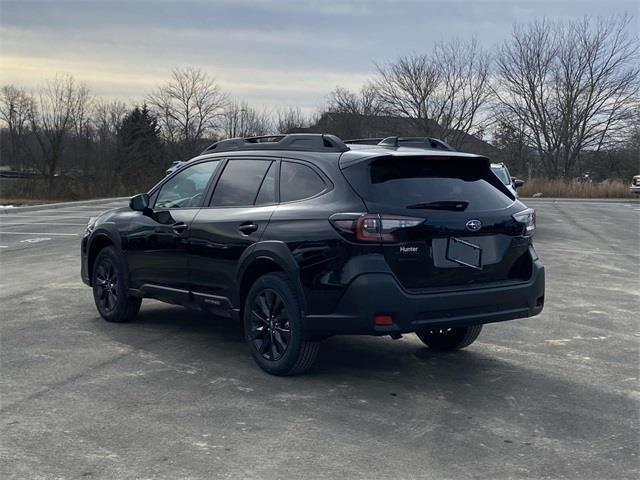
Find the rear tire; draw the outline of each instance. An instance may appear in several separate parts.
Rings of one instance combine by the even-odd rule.
[[[253,284],[246,298],[243,315],[245,338],[254,359],[261,368],[268,373],[281,376],[300,374],[311,368],[316,359],[319,349],[319,343],[306,339],[301,303],[287,276],[283,272],[265,274]]]
[[[131,321],[135,318],[139,311],[142,299],[129,295],[125,263],[113,247],[109,246],[102,249],[98,254],[94,262],[92,273],[92,281],[94,300],[99,313],[105,321],[120,323]]]
[[[464,348],[472,344],[478,337],[482,329],[482,325],[471,325],[473,326],[427,330],[416,332],[416,334],[421,341],[431,349],[441,351],[451,351]]]

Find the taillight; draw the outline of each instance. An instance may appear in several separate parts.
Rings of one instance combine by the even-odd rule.
[[[536,227],[536,219],[535,210],[529,208],[522,211],[512,215],[513,219],[524,225],[524,235],[527,236],[532,235]]]
[[[367,242],[394,242],[398,240],[394,234],[397,230],[414,227],[422,223],[426,220],[422,218],[381,214],[334,214],[329,219],[333,226],[340,231],[347,233],[353,234],[356,240]]]

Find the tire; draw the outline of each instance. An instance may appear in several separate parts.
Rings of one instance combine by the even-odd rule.
[[[119,256],[114,248],[110,246],[102,249],[98,254],[94,262],[92,273],[92,281],[94,301],[99,313],[105,321],[120,323],[131,321],[135,318],[139,311],[142,299],[129,295],[126,270],[123,259]]]
[[[416,332],[416,334],[421,341],[431,349],[439,351],[450,351],[462,349],[472,344],[478,337],[482,329],[482,325],[471,325],[473,326],[451,328],[447,329],[438,329]]]
[[[311,368],[316,359],[320,343],[306,340],[301,303],[287,276],[280,272],[267,274],[259,278],[251,287],[245,302],[243,314],[245,338],[253,358],[260,367],[269,374],[281,376],[300,374]]]

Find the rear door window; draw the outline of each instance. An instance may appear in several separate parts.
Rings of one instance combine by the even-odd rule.
[[[235,159],[228,162],[216,186],[211,202],[211,206],[218,207],[247,206],[253,206],[266,173],[272,162],[268,160]]]
[[[322,192],[326,188],[326,184],[318,174],[310,167],[300,163],[287,161],[283,161],[281,167],[280,190],[280,202],[288,202],[312,197]]]
[[[465,211],[479,211],[506,208],[514,202],[503,189],[507,190],[490,170],[487,162],[482,159],[458,157],[417,157],[385,157],[347,167],[344,171],[346,177],[356,190],[366,201],[401,208],[419,208],[426,205],[445,208],[451,205],[464,205]]]

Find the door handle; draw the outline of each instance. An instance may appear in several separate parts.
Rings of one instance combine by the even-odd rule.
[[[245,235],[248,235],[258,230],[258,225],[255,224],[251,222],[246,223],[242,224],[239,227],[240,232]]]
[[[187,230],[189,228],[187,224],[183,222],[178,222],[172,225],[172,229],[176,234],[180,234]]]

